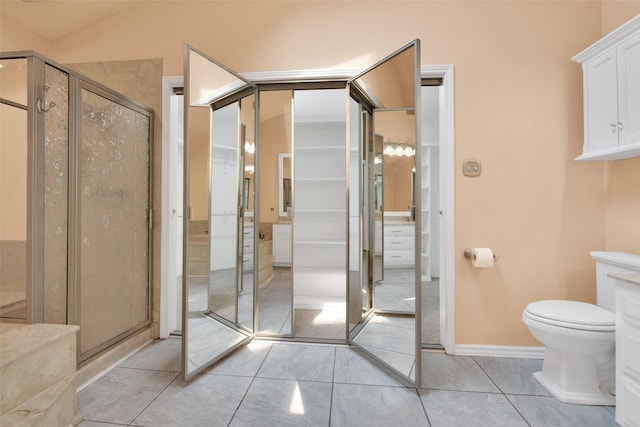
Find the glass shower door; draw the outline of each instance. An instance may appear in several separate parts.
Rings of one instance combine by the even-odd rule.
[[[7,319],[27,319],[27,280],[28,272],[27,231],[28,209],[27,205],[28,189],[28,146],[27,123],[28,119],[27,98],[27,59],[9,59],[0,61],[0,81],[4,84],[0,85],[0,317]]]
[[[149,298],[149,248],[150,238],[149,234],[150,144],[151,118],[148,112],[124,105],[86,84],[81,90],[82,116],[80,122],[80,140],[78,170],[78,200],[79,216],[77,236],[79,257],[80,333],[80,360],[85,359],[128,332],[150,321]]]

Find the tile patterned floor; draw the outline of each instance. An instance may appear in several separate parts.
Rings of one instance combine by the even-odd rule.
[[[434,352],[423,352],[423,389],[407,388],[371,364],[351,348],[338,346],[255,341],[244,347],[219,364],[207,370],[188,383],[182,382],[180,374],[180,340],[172,338],[153,342],[78,393],[79,412],[85,418],[79,427],[138,426],[154,427],[201,426],[395,426],[470,426],[595,427],[616,426],[613,408],[563,404],[548,394],[530,375],[541,368],[541,360],[482,357],[449,356]]]

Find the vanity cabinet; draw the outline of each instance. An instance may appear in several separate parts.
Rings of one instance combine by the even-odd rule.
[[[384,264],[385,268],[413,268],[415,265],[415,223],[384,223]]]
[[[243,271],[248,272],[253,271],[254,263],[254,232],[253,221],[252,219],[249,221],[245,220],[243,232],[242,244],[243,246]]]
[[[615,284],[616,324],[616,421],[623,426],[636,426],[640,418],[640,275],[623,275],[612,275],[616,280]]]
[[[292,239],[291,224],[273,224],[273,246],[272,250],[273,254],[273,266],[290,267],[292,260]]]
[[[640,15],[639,15],[574,57],[573,60],[582,64],[583,75],[584,121],[584,138],[583,153],[576,160],[614,160],[640,156]]]

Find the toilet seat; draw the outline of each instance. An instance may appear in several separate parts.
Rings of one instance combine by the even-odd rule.
[[[525,310],[523,315],[532,320],[560,327],[586,331],[601,332],[611,332],[615,331],[615,314],[609,311],[595,305],[583,302],[563,300],[547,300],[530,303]]]

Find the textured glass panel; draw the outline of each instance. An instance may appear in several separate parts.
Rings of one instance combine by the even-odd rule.
[[[69,79],[68,74],[46,64],[45,71],[45,83],[49,88],[46,101],[56,103],[45,115],[45,160],[44,259],[44,323],[67,323],[67,239],[68,173],[69,142],[68,137],[68,87]]]
[[[22,319],[26,318],[27,251],[26,247],[27,229],[27,146],[27,66],[26,59],[0,60],[0,154],[0,317]]]
[[[80,220],[80,293],[81,354],[129,330],[149,318],[149,283],[148,279],[149,263],[148,249],[149,151],[150,121],[148,117],[91,92],[82,90],[81,143],[79,164]]]

